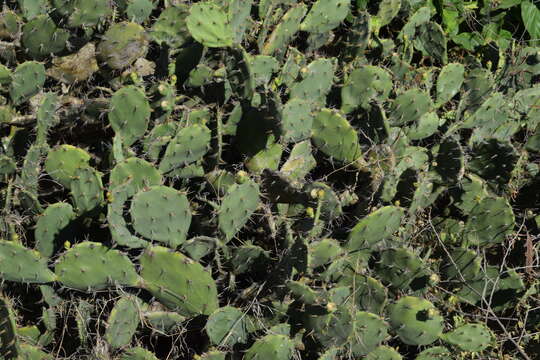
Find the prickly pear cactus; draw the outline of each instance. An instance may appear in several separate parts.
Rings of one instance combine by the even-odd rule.
[[[0,12],[0,285],[0,359],[247,359],[374,359],[536,359],[540,348],[538,282],[540,210],[540,56],[538,4],[533,1],[454,1],[244,0],[21,0],[4,2]]]

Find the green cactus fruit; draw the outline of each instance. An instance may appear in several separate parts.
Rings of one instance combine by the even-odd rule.
[[[9,301],[0,294],[0,357],[7,360],[18,359],[18,353],[19,353],[17,337],[17,329],[15,317]]]
[[[502,197],[486,197],[480,201],[472,209],[468,217],[465,227],[466,240],[469,244],[474,245],[486,246],[492,244],[497,244],[505,241],[506,237],[514,232],[515,218],[512,207],[506,199]]]
[[[127,350],[120,358],[120,360],[158,360],[158,359],[154,354],[147,350],[141,347],[137,347]]]
[[[179,48],[187,41],[190,36],[186,24],[185,20],[189,13],[189,9],[187,5],[182,3],[178,3],[173,6],[171,6],[163,10],[158,18],[150,30],[150,35],[154,41],[161,45],[166,44],[173,48]]]
[[[130,65],[139,58],[144,57],[148,49],[148,37],[143,27],[138,24],[131,22],[122,22],[113,24],[107,31],[98,46],[97,51],[99,57],[102,61],[106,62],[109,67],[113,69],[122,69]],[[127,116],[131,117],[132,113]]]
[[[219,228],[225,237],[225,241],[231,240],[236,234],[247,222],[259,205],[260,197],[259,187],[253,180],[248,180],[241,184],[236,184],[230,187],[227,193],[222,200],[218,213]]]
[[[392,287],[404,290],[410,288],[413,290],[419,290],[428,286],[431,272],[420,257],[410,250],[405,248],[390,248],[382,251],[380,260],[375,267],[375,272],[382,281],[389,283]]]
[[[140,23],[144,23],[150,16],[156,5],[150,0],[131,0],[128,4],[125,12],[129,20],[133,22]]]
[[[109,121],[115,133],[121,136],[122,140],[126,146],[130,146],[138,139],[144,135],[147,129],[151,111],[149,103],[143,90],[133,85],[124,87],[115,92],[110,102],[110,110],[108,114]]]
[[[131,205],[130,211],[132,218],[135,231],[145,237],[157,241],[162,242],[174,248],[184,242],[191,223],[191,212],[189,202],[186,196],[182,193],[172,188],[164,186],[158,185],[141,191],[134,196]]]
[[[518,153],[510,141],[500,141],[496,139],[490,139],[485,142],[474,145],[472,149],[474,157],[468,164],[468,168],[473,172],[477,174],[485,180],[502,186],[508,183],[511,177],[511,173],[519,157]]]
[[[146,326],[150,328],[154,332],[156,332],[161,335],[173,335],[179,332],[182,325],[181,325],[187,318],[175,312],[161,311],[148,311],[143,313],[144,318]]]
[[[88,167],[83,167],[77,171],[77,175],[74,176],[70,184],[71,192],[76,210],[79,214],[88,213],[104,203],[104,190],[100,173],[95,169]]]
[[[321,266],[327,265],[337,258],[344,254],[344,249],[342,249],[338,241],[330,238],[326,238],[316,242],[309,244],[309,265],[311,269],[315,269]]]
[[[416,360],[452,360],[453,358],[453,354],[446,348],[442,346],[436,346],[427,349],[419,353],[415,359]]]
[[[140,322],[140,313],[139,315],[140,300],[134,296],[124,296],[117,301],[112,309],[107,322],[107,327],[105,333],[105,338],[110,346],[114,349],[120,348],[130,344]]]
[[[56,147],[48,153],[45,163],[45,170],[51,177],[65,187],[70,189],[71,182],[80,170],[89,166],[90,156],[86,151],[71,145],[64,144]]]
[[[280,172],[291,180],[296,185],[301,185],[305,178],[316,165],[316,161],[312,154],[312,147],[310,141],[303,141],[294,145],[289,155],[289,157],[281,167]]]
[[[230,306],[225,306],[214,311],[209,317],[205,328],[211,343],[220,347],[231,348],[236,344],[246,342],[248,335],[246,325],[247,317],[240,309]]]
[[[160,185],[162,182],[162,178],[158,170],[150,163],[140,158],[133,157],[125,160],[117,164],[111,171],[109,180],[110,184],[110,188],[115,188],[121,186],[123,186],[128,198],[134,195],[142,189],[156,185]]]
[[[436,94],[437,92],[436,101],[437,106],[441,106],[445,104],[451,100],[460,90],[463,84],[464,80],[464,76],[465,68],[463,64],[457,63],[451,63],[444,66],[441,70],[438,76],[436,88]]]
[[[300,70],[302,80],[293,84],[290,89],[290,98],[300,98],[318,107],[324,106],[326,103],[326,98],[333,84],[335,68],[336,68],[336,58],[319,58]]]
[[[450,137],[443,140],[437,148],[436,153],[434,169],[440,177],[443,184],[454,184],[462,179],[464,172],[464,157],[463,150],[458,140]]]
[[[404,214],[404,209],[394,206],[385,206],[373,212],[358,222],[350,232],[346,249],[351,252],[363,249],[370,249],[380,241],[390,238],[394,232],[398,231]]]
[[[42,258],[38,252],[24,247],[23,245],[10,241],[0,240],[0,278],[4,280],[26,283],[46,283],[56,281],[56,275],[48,269],[46,259]]]
[[[401,297],[396,303],[390,305],[389,314],[390,323],[393,329],[404,343],[410,345],[428,345],[437,340],[442,333],[444,325],[444,320],[432,303],[427,300],[410,296]]]
[[[189,31],[193,38],[207,47],[229,47],[233,45],[234,35],[230,20],[225,12],[217,5],[211,2],[202,2],[191,5],[189,14],[186,19],[186,24]]]
[[[179,167],[185,166],[193,162],[201,159],[208,151],[210,147],[211,133],[209,129],[204,125],[193,124],[186,127],[181,128],[167,146],[164,156],[159,165],[159,169],[162,174],[165,174]]]
[[[70,84],[87,80],[99,69],[95,53],[96,49],[94,43],[88,43],[77,52],[71,55],[60,57],[56,57],[52,59],[53,67],[47,70],[47,75],[59,81]]]
[[[455,345],[464,351],[471,352],[479,352],[484,350],[492,344],[493,336],[492,332],[486,325],[477,323],[469,323],[459,327],[450,332],[446,333],[441,336],[442,340],[450,344]]]
[[[284,14],[279,23],[274,29],[268,38],[261,52],[265,55],[273,55],[274,53],[279,57],[283,56],[287,46],[294,38],[300,28],[301,22],[307,12],[307,6],[304,4],[297,4],[293,6]]]
[[[77,244],[70,248],[60,257],[55,266],[55,272],[60,282],[66,287],[88,292],[106,289],[110,287],[122,285],[129,286],[135,286],[138,282],[138,277],[134,265],[126,255],[117,250],[110,249],[100,243],[94,242],[86,241]]]
[[[347,77],[341,91],[341,110],[345,113],[350,113],[358,107],[368,109],[371,102],[375,100],[382,102],[387,99],[393,87],[392,78],[389,72],[383,68],[370,65],[364,65],[352,71]]]
[[[346,18],[350,10],[350,2],[346,0],[317,0],[312,6],[301,25],[300,30],[312,33],[325,33],[330,31],[339,26],[342,21]]]
[[[314,118],[312,139],[316,147],[331,158],[344,163],[351,163],[358,159],[361,155],[361,151],[357,132],[350,124],[345,117],[338,112],[330,109],[324,109]]]
[[[260,360],[264,359],[283,360],[288,360],[292,359],[294,351],[294,343],[288,336],[275,334],[270,334],[256,340],[254,344],[248,349],[244,356],[244,360]]]
[[[367,355],[364,359],[367,360],[402,360],[402,356],[393,348],[385,345],[382,345],[377,348],[368,354]]]
[[[156,246],[146,248],[140,259],[141,275],[144,281],[143,287],[150,291],[158,300],[171,309],[177,309],[180,314],[188,316],[201,314],[210,315],[218,308],[218,297],[216,285],[210,274],[198,263],[178,252],[174,252],[167,248]]]
[[[411,122],[418,122],[420,118],[432,108],[432,104],[431,99],[428,94],[417,88],[413,88],[408,90],[397,96],[397,97],[394,101],[389,121],[392,126],[399,126],[407,124]]]
[[[36,245],[36,249],[45,257],[50,257],[53,255],[55,247],[55,241],[57,236],[76,216],[71,205],[67,203],[60,202],[48,206],[40,217],[38,218],[35,231]]]
[[[31,97],[39,92],[43,87],[46,79],[45,68],[43,64],[33,61],[27,61],[17,66],[12,76],[12,80],[9,87],[9,92],[13,105],[17,106],[27,101]]]
[[[310,103],[304,100],[296,98],[292,98],[282,107],[282,123],[281,125],[285,141],[292,142],[298,142],[310,138],[314,117]]]
[[[481,258],[478,256],[476,251],[463,248],[457,248],[450,251],[448,256],[445,262],[445,266],[442,268],[442,272],[448,280],[471,281],[477,279],[480,274],[481,268]]]

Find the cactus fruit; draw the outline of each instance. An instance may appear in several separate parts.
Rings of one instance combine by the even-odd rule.
[[[46,259],[41,257],[38,252],[27,248],[18,243],[4,240],[0,240],[0,278],[4,280],[21,282],[26,283],[48,283],[56,280],[55,274],[48,269]]]
[[[432,303],[427,300],[406,295],[390,306],[389,313],[390,323],[393,329],[404,343],[411,345],[428,345],[437,340],[442,333],[444,322],[442,317],[439,312]]]
[[[133,264],[126,255],[117,250],[110,249],[100,243],[95,242],[85,241],[75,245],[65,252],[58,260],[55,266],[55,272],[60,283],[66,287],[88,292],[105,289],[114,286],[135,286],[138,282],[138,277]]]
[[[216,285],[210,274],[199,264],[182,254],[160,246],[147,247],[140,260],[141,274],[143,281],[143,287],[150,291],[153,295],[169,308],[176,309],[183,315],[193,315],[200,314],[211,315],[218,307],[218,298]]]

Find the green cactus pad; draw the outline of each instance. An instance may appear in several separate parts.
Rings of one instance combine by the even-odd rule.
[[[60,282],[66,287],[84,291],[95,291],[121,285],[130,286],[135,286],[138,282],[138,277],[136,272],[134,266],[126,255],[117,250],[112,250],[101,244],[101,243],[86,241],[75,245],[65,252],[59,259],[55,267],[55,272]]]
[[[265,359],[284,360],[288,360],[292,359],[294,348],[294,342],[285,335],[270,334],[263,337],[255,341],[255,342],[247,351],[244,356],[244,360],[261,360]]]
[[[231,27],[227,14],[217,5],[211,2],[202,2],[191,5],[189,14],[186,19],[186,24],[189,31],[195,40],[207,47],[228,47],[233,45],[233,38],[234,34]]]
[[[133,157],[134,158],[129,158],[117,164],[111,171],[109,180],[111,189],[120,186],[124,186],[124,190],[128,198],[136,194],[139,190],[156,185],[160,185],[162,181],[162,178],[159,172],[151,163],[139,158]]]
[[[201,159],[208,151],[210,146],[211,134],[210,130],[204,125],[194,124],[180,129],[175,136],[170,142],[167,147],[164,155],[159,167],[160,172],[164,174],[178,168]]]
[[[493,335],[490,329],[483,324],[473,323],[469,323],[461,326],[450,332],[446,333],[441,336],[442,340],[450,344],[458,346],[461,350],[471,352],[479,352],[485,350],[492,343]]]
[[[27,283],[48,283],[56,280],[56,276],[48,269],[46,259],[41,257],[37,251],[31,250],[26,248],[20,244],[10,241],[0,240],[0,278],[4,280]]]
[[[15,316],[8,300],[4,298],[0,295],[0,357],[7,360],[10,359],[16,359],[19,351],[18,346],[17,334],[18,332],[16,324]]]
[[[218,213],[219,228],[225,236],[225,240],[228,241],[233,238],[238,231],[244,226],[255,211],[259,205],[259,186],[254,182],[249,180],[241,184],[236,184],[230,187],[227,193],[223,199]]]
[[[490,139],[484,143],[476,144],[473,148],[474,158],[468,164],[468,168],[473,172],[490,182],[501,185],[507,184],[510,179],[512,170],[513,170],[519,156],[516,150],[509,141],[499,141],[495,139]]]
[[[453,355],[447,348],[440,346],[434,346],[436,347],[429,348],[419,353],[415,359],[416,360],[451,360],[453,359]]]
[[[182,315],[196,315],[200,314],[211,315],[218,307],[218,298],[216,285],[210,274],[199,264],[182,254],[163,247],[156,246],[147,248],[140,259],[141,275],[144,281],[144,288],[148,289],[163,304],[172,309],[177,309]]]
[[[116,134],[120,135],[125,145],[128,146],[132,144],[138,139],[144,135],[147,129],[151,111],[150,106],[143,90],[135,86],[126,86],[114,93],[110,103],[110,111],[108,114],[108,118],[111,125]]]
[[[393,87],[392,78],[389,72],[383,68],[370,65],[366,65],[354,70],[349,74],[341,91],[341,97],[342,105],[341,110],[345,113],[349,113],[359,106],[363,108],[368,108],[371,101],[375,100],[381,102],[387,99]]]
[[[346,18],[349,13],[350,2],[346,0],[317,0],[313,5],[302,23],[300,29],[307,32],[321,34],[332,30],[338,26]]]
[[[185,4],[180,3],[173,6],[171,6],[163,10],[151,29],[150,35],[154,41],[160,44],[166,44],[174,48],[178,48],[187,41],[190,36],[186,25],[185,20],[189,13],[188,8]]]
[[[420,257],[410,250],[405,248],[391,248],[383,250],[380,254],[381,258],[375,267],[375,272],[382,281],[389,283],[393,287],[404,290],[412,286],[416,291],[421,287],[427,286],[431,272]],[[410,283],[415,283],[414,285]]]
[[[56,237],[60,231],[68,225],[76,216],[71,205],[67,203],[56,203],[48,206],[42,215],[38,218],[35,231],[36,245],[36,249],[45,257],[49,257],[53,255]]]
[[[391,305],[389,311],[389,317],[391,326],[403,342],[409,345],[428,345],[437,340],[442,333],[444,325],[444,320],[432,303],[427,300],[410,296],[406,296],[399,299],[396,303]]]
[[[365,360],[402,360],[402,356],[393,348],[388,346],[382,345],[384,346],[380,346],[376,349],[368,354],[365,358]]]
[[[113,24],[107,31],[98,46],[97,51],[99,58],[103,61],[107,63],[107,65],[113,69],[121,69],[130,65],[139,58],[144,57],[148,49],[148,37],[143,27],[138,24],[130,22],[122,22]]]
[[[134,229],[140,234],[146,238],[165,243],[175,248],[185,241],[186,237],[191,221],[191,212],[189,203],[187,197],[182,193],[172,188],[158,185],[141,191],[134,196],[131,206],[130,212],[132,217]]]
[[[58,29],[52,19],[47,15],[39,15],[23,26],[22,42],[28,53],[35,59],[40,59],[48,55],[60,52],[65,48],[69,35],[67,31],[62,29]]]
[[[289,157],[281,167],[280,172],[296,184],[303,182],[306,176],[316,165],[316,161],[312,154],[312,147],[310,141],[303,141],[294,145],[289,155]]]
[[[332,86],[334,78],[334,74],[336,63],[334,58],[320,58],[310,63],[307,67],[300,69],[302,80],[294,83],[290,90],[290,94],[291,98],[299,98],[311,103],[318,107],[323,106],[326,102],[326,97]]]
[[[49,151],[45,164],[45,169],[51,177],[65,187],[69,188],[73,179],[77,174],[79,170],[89,166],[90,156],[86,151],[71,145],[63,144]]]
[[[486,197],[479,202],[470,212],[465,227],[466,238],[469,244],[485,246],[491,244],[496,244],[505,241],[506,237],[513,233],[515,224],[515,217],[511,206],[505,198],[499,197]]]
[[[132,21],[138,23],[144,23],[150,16],[156,5],[150,0],[131,0],[128,5],[126,9],[126,14],[128,18]]]
[[[109,17],[113,12],[112,4],[107,0],[94,0],[90,1],[84,0],[75,0],[73,3],[73,12],[70,12],[70,16],[68,22],[70,27],[87,27],[96,25],[101,20]]]
[[[395,99],[389,120],[392,126],[400,126],[412,122],[417,122],[426,113],[431,110],[432,104],[431,99],[428,94],[419,89],[415,89],[413,88],[402,93]]]
[[[120,348],[130,344],[133,337],[140,322],[139,308],[140,304],[139,299],[134,296],[124,296],[116,302],[111,312],[107,322],[107,326],[105,334],[105,338],[110,346],[114,349]]]
[[[331,158],[344,163],[351,163],[358,159],[361,155],[361,151],[358,139],[358,134],[346,119],[339,112],[328,109],[322,109],[314,119],[312,140],[317,148]]]
[[[13,73],[9,88],[9,92],[13,105],[19,105],[27,101],[31,97],[39,92],[44,85],[46,77],[44,64],[33,61],[27,61],[17,66],[17,67]]]
[[[247,339],[247,331],[246,326],[247,316],[240,310],[231,306],[227,306],[218,309],[209,316],[205,329],[212,344],[217,346],[231,348],[238,343],[245,343]]]
[[[78,170],[76,175],[72,179],[70,186],[76,210],[80,214],[92,211],[103,203],[104,199],[104,190],[101,178],[101,174],[95,169],[89,167],[85,167]]]
[[[300,25],[303,18],[307,11],[307,6],[304,4],[296,4],[289,9],[283,16],[279,24],[275,28],[264,45],[262,52],[265,55],[271,55],[275,53],[282,55],[286,48],[286,46],[294,37],[300,28]]]
[[[127,350],[120,358],[120,360],[158,360],[158,359],[154,354],[147,350],[141,347],[137,347]]]
[[[439,106],[443,105],[452,99],[459,91],[464,81],[464,75],[465,69],[463,64],[457,63],[451,63],[444,66],[439,74],[437,81],[436,89],[437,95],[437,105]]]
[[[463,150],[458,141],[452,138],[447,138],[441,142],[437,150],[435,163],[435,171],[441,176],[442,183],[447,184],[453,184],[460,180],[464,174],[464,157]]]
[[[385,206],[371,213],[355,225],[350,233],[346,247],[349,252],[364,249],[369,249],[379,242],[392,236],[392,234],[398,230],[404,214],[404,209],[394,206]]]
[[[320,266],[326,265],[332,262],[336,258],[340,256],[344,253],[344,249],[342,249],[338,241],[333,239],[327,238],[314,243],[309,244],[309,264],[310,268],[315,269]]]
[[[474,250],[462,248],[457,248],[450,251],[448,257],[445,262],[445,265],[442,269],[443,274],[445,274],[446,278],[450,280],[467,281],[473,281],[479,277],[481,269],[481,259]]]
[[[181,328],[182,324],[187,318],[175,312],[161,311],[149,311],[143,313],[144,318],[147,326],[151,328],[153,332],[154,331],[164,335],[173,335]]]
[[[282,111],[282,125],[283,135],[286,141],[296,142],[307,139],[311,136],[311,132],[313,123],[313,117],[311,105],[303,99],[293,98],[284,105]]]

